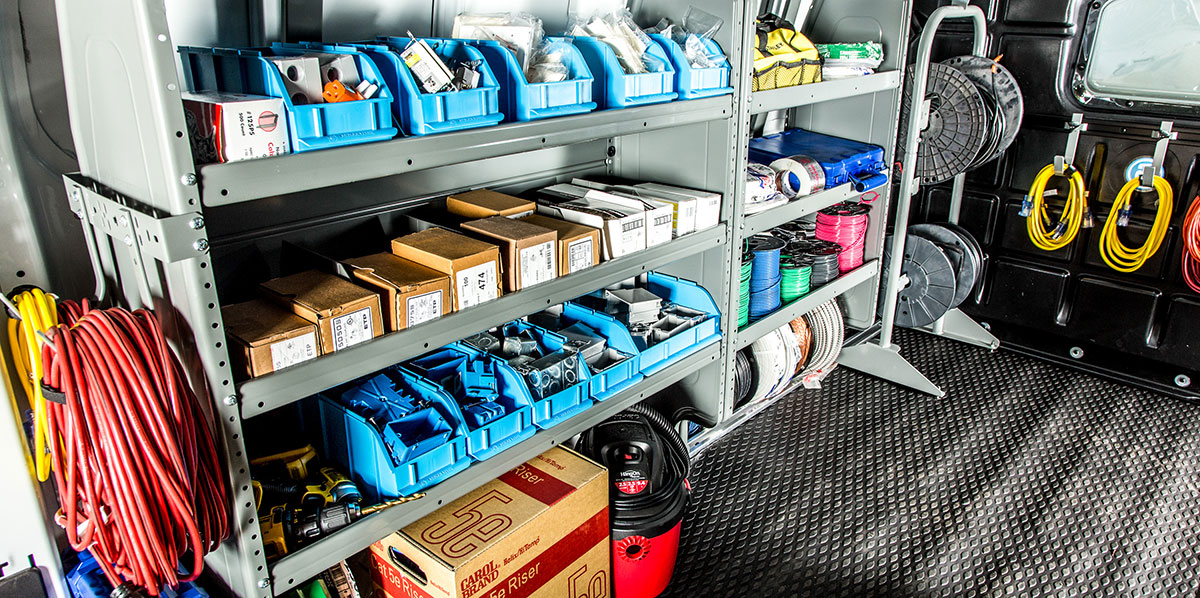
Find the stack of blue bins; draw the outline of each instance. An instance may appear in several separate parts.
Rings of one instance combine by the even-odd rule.
[[[729,84],[731,68],[730,63],[718,44],[710,39],[699,38],[704,46],[705,52],[716,65],[709,67],[694,67],[687,58],[686,53],[677,42],[660,34],[649,34],[650,38],[664,49],[675,71],[675,90],[681,100],[688,100],[715,96],[733,94],[733,89]]]
[[[568,38],[549,37],[547,43],[557,44],[562,56],[562,61],[568,72],[568,79],[556,82],[529,83],[513,51],[496,41],[486,40],[474,40],[469,42],[480,51],[501,84],[500,106],[507,122],[527,121],[585,113],[594,110],[598,105],[592,100],[594,83],[593,75],[579,50]]]
[[[644,378],[640,369],[639,352],[628,329],[610,315],[569,301],[558,308],[551,309],[531,317],[544,327],[553,328],[584,355],[589,355],[585,360],[589,368],[591,397],[596,401],[605,401],[634,386]],[[592,351],[600,346],[604,347],[596,353]]]
[[[672,101],[679,97],[675,90],[675,70],[663,47],[657,44],[648,46],[645,52],[654,59],[648,73],[626,74],[611,46],[595,38],[576,36],[571,39],[581,53],[595,80],[593,87],[593,100],[601,109],[617,109]]]
[[[646,375],[651,375],[673,364],[704,347],[720,340],[720,311],[710,293],[700,285],[692,281],[656,272],[649,272],[646,277],[646,289],[664,300],[696,314],[697,323],[641,351],[640,358],[641,372]]]

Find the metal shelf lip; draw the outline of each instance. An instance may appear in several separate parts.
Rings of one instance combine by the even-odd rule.
[[[844,275],[796,301],[789,304],[777,311],[751,324],[736,333],[734,350],[741,350],[776,329],[873,278],[879,273],[879,260],[872,260],[855,270]]]
[[[895,70],[859,77],[827,81],[772,90],[752,92],[750,105],[752,115],[778,110],[784,110],[884,91],[893,90],[899,87],[901,80],[901,71]]]
[[[418,137],[411,137],[262,159],[207,165],[200,169],[202,200],[204,207],[214,207],[401,174],[408,172],[462,163],[547,148],[698,123],[730,119],[734,113],[731,95],[638,107],[601,111],[574,116],[501,125],[493,127]]]
[[[794,200],[785,205],[745,217],[742,234],[744,238],[766,231],[788,222],[813,214],[836,204],[850,200],[862,194],[854,189],[853,183],[848,183]]]
[[[308,547],[288,555],[270,566],[273,591],[278,595],[355,553],[367,548],[376,541],[410,524],[504,473],[632,405],[670,386],[702,368],[718,361],[721,354],[721,341],[714,341],[693,354],[662,371],[648,377],[630,389],[608,400],[596,403],[588,410],[548,430],[540,430],[532,437],[490,459],[474,464],[466,470],[449,478],[429,490],[424,498],[392,508],[362,520]]]
[[[289,404],[326,389],[388,367],[477,332],[528,315],[548,306],[564,302],[596,289],[633,277],[681,259],[726,244],[726,224],[683,236],[668,243],[604,263],[577,273],[555,279],[532,288],[503,296],[498,299],[412,328],[389,334],[357,346],[317,358],[312,361],[241,383],[238,388],[243,418],[249,418]]]

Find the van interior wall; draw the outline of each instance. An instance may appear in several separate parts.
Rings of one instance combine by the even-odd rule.
[[[1091,2],[1080,0],[972,0],[987,14],[991,26],[989,56],[1003,55],[1002,62],[1016,76],[1023,91],[1026,115],[1022,130],[1012,148],[1000,160],[969,174],[961,221],[984,245],[987,256],[985,284],[963,309],[988,326],[1006,345],[1191,399],[1198,398],[1196,381],[1200,358],[1200,298],[1187,287],[1182,274],[1180,225],[1200,186],[1200,141],[1197,117],[1182,111],[1157,113],[1080,105],[1071,87],[1071,75],[1079,63],[1085,19]],[[1100,255],[1100,229],[1124,181],[1124,169],[1132,159],[1154,154],[1153,134],[1161,121],[1174,121],[1181,138],[1171,143],[1164,170],[1175,192],[1175,207],[1166,241],[1156,255],[1138,272],[1123,275],[1106,266]],[[1029,242],[1020,206],[1037,172],[1064,151],[1068,135],[1064,127],[1074,113],[1083,113],[1091,129],[1081,136],[1076,162],[1086,181],[1102,181],[1089,192],[1097,228],[1082,231],[1072,246],[1049,254]],[[914,204],[912,223],[946,221],[949,208],[950,184],[924,189]],[[1122,233],[1128,245],[1141,245],[1155,216],[1155,194],[1135,194],[1132,223]],[[970,52],[970,30],[948,23],[936,46],[935,61]],[[942,1],[915,0],[914,31]]]

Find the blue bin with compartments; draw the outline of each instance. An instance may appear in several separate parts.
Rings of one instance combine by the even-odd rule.
[[[662,299],[694,313],[698,321],[640,352],[641,373],[649,376],[690,355],[721,338],[720,325],[720,312],[710,293],[697,283],[657,272],[649,272],[646,276],[645,288]]]
[[[454,400],[436,386],[399,368],[391,368],[372,376],[317,395],[315,402],[316,415],[304,417],[308,435],[316,439],[322,454],[350,474],[367,500],[373,503],[421,491],[468,467],[471,463],[465,431],[461,429],[458,408]]]
[[[591,375],[591,397],[597,401],[604,401],[633,386],[644,378],[641,372],[638,350],[628,330],[611,315],[569,302],[563,305],[560,321],[565,328],[577,323],[593,331],[607,342],[605,354],[600,362],[589,364]]]
[[[276,44],[270,48],[248,49],[203,48],[182,46],[178,48],[181,59],[186,86],[193,91],[219,91],[250,94],[282,98],[286,115],[292,152],[301,152],[390,139],[397,135],[391,114],[392,92],[373,61],[366,55],[348,48],[330,49],[329,53],[342,53],[352,55],[362,78],[379,86],[376,95],[369,99],[348,102],[296,104],[288,92],[281,73],[267,58],[274,56],[293,56],[314,51],[304,46]]]
[[[611,46],[595,38],[579,36],[571,38],[581,53],[595,80],[593,87],[593,100],[601,109],[614,109],[673,101],[679,96],[675,91],[675,70],[661,45],[654,44],[647,47],[646,52],[656,59],[653,71],[636,74],[626,74]]]
[[[596,103],[592,101],[594,80],[591,72],[579,51],[569,38],[550,37],[547,42],[562,42],[563,63],[569,71],[569,79],[557,82],[530,83],[512,51],[497,41],[487,40],[474,40],[470,42],[481,52],[500,82],[500,107],[506,122],[525,121],[586,113],[596,109]]]
[[[649,37],[664,49],[676,72],[675,79],[675,89],[681,100],[688,100],[721,95],[732,94],[734,89],[730,86],[730,63],[718,44],[714,40],[700,38],[708,55],[718,66],[700,68],[692,66],[683,48],[673,40],[660,34],[650,34]]]
[[[395,100],[392,108],[405,135],[420,136],[497,125],[505,116],[500,110],[500,86],[495,75],[480,51],[465,40],[423,38],[433,51],[451,68],[457,63],[480,60],[479,72],[481,76],[479,86],[474,89],[425,94],[401,57],[401,53],[411,41],[408,37],[380,37],[376,41],[353,44],[377,62],[387,82],[394,90]]]
[[[521,376],[506,363],[495,360],[459,343],[455,343],[405,363],[402,367],[436,385],[457,404],[460,429],[467,438],[467,451],[474,459],[482,461],[532,436],[536,431],[533,421],[533,400]],[[480,388],[477,384],[484,384],[486,399],[471,393]]]

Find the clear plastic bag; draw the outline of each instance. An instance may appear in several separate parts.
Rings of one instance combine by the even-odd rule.
[[[529,69],[525,72],[528,83],[542,83],[563,81],[570,78],[570,72],[563,57],[571,50],[571,43],[560,40],[558,41],[546,41],[534,51]]]
[[[532,64],[533,54],[543,43],[544,33],[542,22],[538,17],[528,13],[492,13],[488,14],[470,13],[462,13],[456,16],[451,37],[458,39],[473,39],[497,41],[512,50],[523,71],[527,71]]]
[[[659,61],[655,60],[647,64],[646,50],[653,42],[635,23],[630,12],[623,8],[615,11],[595,13],[587,16],[573,15],[567,31],[568,35],[592,37],[610,46],[627,74],[637,74],[644,73],[654,68]]]
[[[711,68],[720,66],[722,57],[710,55],[704,41],[713,39],[716,33],[723,25],[723,19],[693,6],[686,13],[682,24],[676,24],[665,18],[661,19],[656,25],[646,29],[650,33],[657,33],[672,40],[682,48],[689,63],[694,68]]]

